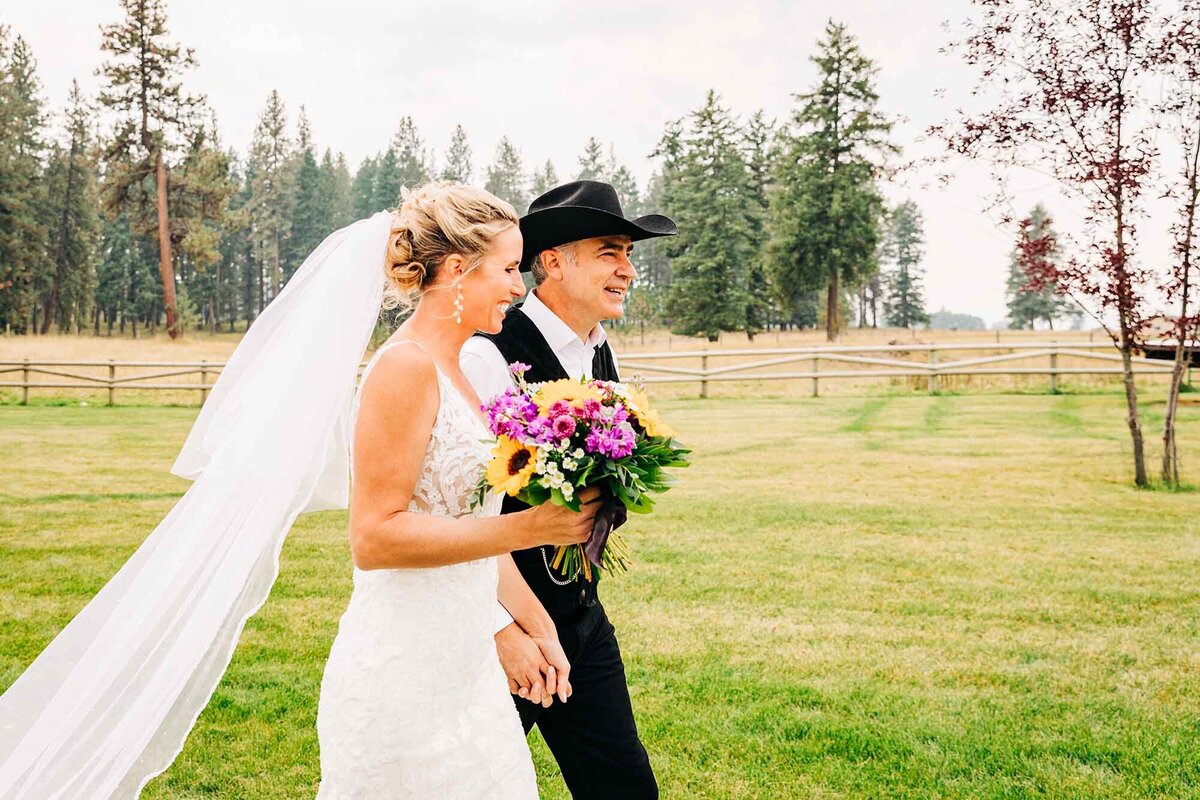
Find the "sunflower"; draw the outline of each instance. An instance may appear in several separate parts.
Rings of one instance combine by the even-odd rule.
[[[676,437],[676,432],[661,419],[657,411],[651,409],[649,400],[644,390],[630,386],[628,390],[628,397],[627,406],[634,415],[639,423],[645,430],[648,436],[655,437]]]
[[[576,408],[582,408],[584,403],[588,400],[603,402],[604,398],[600,390],[593,386],[569,379],[562,379],[543,384],[533,396],[534,401],[543,412],[557,401],[564,401]]]
[[[487,466],[487,479],[496,494],[505,492],[510,496],[515,496],[526,487],[535,471],[538,455],[537,447],[523,444],[507,436],[500,435],[497,445],[493,450],[493,458]]]

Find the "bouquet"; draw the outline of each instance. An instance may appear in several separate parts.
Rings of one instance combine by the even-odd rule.
[[[517,384],[483,404],[489,428],[498,441],[480,484],[475,502],[481,503],[489,490],[496,494],[506,493],[533,507],[549,501],[579,512],[579,492],[586,487],[599,487],[604,505],[597,514],[591,537],[583,545],[557,546],[551,565],[565,577],[574,578],[581,574],[591,581],[594,567],[609,573],[626,571],[630,562],[628,547],[616,528],[624,521],[626,512],[648,513],[654,508],[651,494],[665,492],[675,481],[666,468],[687,466],[690,451],[675,440],[675,433],[651,407],[643,389],[633,384],[593,380],[566,379],[530,384],[523,377],[529,366],[518,362],[510,366]]]

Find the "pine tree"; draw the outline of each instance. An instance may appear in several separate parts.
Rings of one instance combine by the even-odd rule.
[[[462,125],[458,123],[452,136],[451,142],[445,156],[445,165],[440,175],[441,179],[458,183],[466,184],[470,183],[474,169],[472,161],[472,153],[465,130]]]
[[[353,180],[343,153],[338,152],[335,159],[327,148],[322,164],[323,185],[330,195],[332,208],[332,230],[340,229],[354,221]]]
[[[519,213],[528,207],[527,180],[520,153],[507,137],[502,137],[497,147],[493,163],[488,167],[485,187],[488,191],[511,204]]]
[[[397,207],[400,203],[401,190],[405,186],[397,152],[394,148],[389,147],[376,160],[371,206],[373,211],[369,212],[368,216],[378,211]]]
[[[378,166],[376,158],[367,157],[360,165],[354,176],[351,190],[352,212],[353,218],[357,220],[366,218],[388,206],[376,206],[374,189]]]
[[[308,256],[333,229],[334,203],[333,187],[326,184],[321,167],[317,163],[310,125],[303,107],[301,106],[298,129],[298,148],[294,155],[295,195],[290,224],[291,233],[288,244],[285,271],[285,281],[290,278]]]
[[[21,332],[37,329],[38,296],[49,284],[53,268],[47,254],[47,215],[43,169],[45,146],[43,135],[44,115],[35,60],[26,42],[19,36],[12,40],[7,26],[0,26],[0,328]]]
[[[633,260],[639,275],[638,288],[661,294],[669,286],[671,278],[671,268],[667,248],[670,238],[656,238],[638,242],[633,254]],[[644,196],[642,214],[665,214],[664,199],[664,180],[662,172],[656,171],[649,180]],[[657,306],[660,313],[662,305],[661,298]]]
[[[781,153],[774,175],[775,190],[771,194],[769,228],[770,269],[779,299],[796,309],[810,290],[824,289],[826,297],[826,335],[830,341],[838,336],[843,288],[858,285],[869,272],[879,236],[879,221],[882,201],[875,183],[883,158],[897,150],[886,138],[893,125],[876,110],[878,96],[873,84],[876,67],[862,52],[844,25],[828,22],[814,62],[821,72],[817,88],[796,98],[801,103],[793,115],[790,128],[781,135]]]
[[[110,214],[126,211],[141,234],[157,233],[159,265],[168,333],[177,337],[174,264],[171,248],[168,198],[170,158],[182,144],[183,130],[203,100],[183,94],[181,75],[195,63],[191,52],[168,40],[165,0],[119,0],[126,18],[119,23],[103,26],[101,48],[110,57],[99,70],[106,83],[99,97],[101,104],[118,114],[118,122],[106,154],[108,163],[104,192]]]
[[[924,253],[923,222],[920,210],[913,201],[909,200],[900,204],[890,215],[884,255],[894,266],[886,276],[886,296],[884,302],[884,310],[889,324],[896,327],[908,328],[930,323],[929,315],[925,309],[922,290],[923,270],[920,263]]]
[[[401,120],[397,131],[393,138],[392,147],[395,152],[400,186],[412,188],[426,183],[433,177],[429,154],[411,116],[405,116]],[[397,205],[399,201],[399,191],[392,201],[391,206]]]
[[[574,180],[583,180],[606,181],[608,174],[608,165],[602,145],[595,137],[589,137],[584,150],[578,160],[579,170]]]
[[[754,240],[757,244],[757,251],[747,271],[747,300],[744,325],[750,341],[758,333],[768,328],[774,308],[773,293],[766,264],[765,226],[768,209],[768,199],[767,190],[770,168],[773,158],[771,143],[773,134],[773,126],[765,118],[761,109],[748,120],[743,130],[743,146],[754,206],[752,218]]]
[[[85,324],[92,305],[96,279],[97,248],[100,232],[100,221],[97,213],[96,164],[90,119],[95,112],[81,93],[78,82],[73,82],[65,122],[65,147],[55,148],[47,175],[49,245],[53,265],[52,282],[43,297],[41,333],[47,333],[53,320],[61,331],[78,330]]]
[[[615,153],[610,144],[605,177],[600,180],[605,180],[613,186],[617,193],[623,210],[627,217],[637,217],[643,214],[643,205],[636,179],[633,174],[627,167],[616,160]]]
[[[1031,276],[1026,273],[1022,260],[1022,253],[1027,250],[1029,242],[1038,241],[1043,242],[1038,249],[1044,257],[1055,263],[1059,261],[1058,237],[1048,213],[1042,204],[1038,203],[1023,223],[1011,257],[1006,289],[1009,326],[1015,328],[1034,329],[1036,322],[1044,320],[1052,331],[1055,320],[1060,318],[1077,319],[1082,315],[1077,306],[1059,293],[1053,282],[1043,282],[1039,289],[1029,286]]]
[[[250,171],[252,182],[252,196],[249,211],[254,239],[255,259],[259,266],[263,293],[258,311],[282,289],[284,280],[283,263],[287,241],[291,233],[291,218],[295,195],[291,166],[291,143],[286,133],[287,123],[286,109],[277,91],[272,89],[259,121],[250,146]]]
[[[665,202],[667,213],[677,221],[681,233],[669,240],[673,276],[666,307],[673,332],[685,335],[703,335],[716,342],[720,331],[745,330],[745,309],[750,297],[745,281],[760,246],[755,237],[757,208],[751,178],[742,150],[741,130],[727,109],[720,105],[716,92],[709,90],[704,107],[688,115],[687,128],[669,128],[658,151],[665,156]]]
[[[530,192],[533,197],[538,197],[553,188],[559,185],[559,180],[554,166],[551,160],[547,160],[541,169],[535,171],[532,177]],[[520,211],[524,209],[517,209]]]
[[[185,157],[173,173],[170,195],[173,219],[171,242],[178,259],[180,286],[179,314],[181,330],[208,322],[211,329],[217,312],[219,288],[224,282],[221,240],[229,226],[230,200],[238,188],[233,155],[222,149],[217,133],[217,125],[214,118],[209,124],[194,128]]]

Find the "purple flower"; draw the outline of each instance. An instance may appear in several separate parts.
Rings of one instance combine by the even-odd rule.
[[[624,422],[611,428],[599,427],[594,428],[588,435],[585,442],[585,450],[618,459],[623,458],[631,454],[634,448],[636,436],[632,426]]]
[[[505,435],[515,439],[523,439],[527,434],[528,424],[537,417],[537,407],[530,399],[514,388],[510,388],[503,393],[489,400],[484,406],[489,428],[494,435]]]
[[[510,372],[515,375],[522,375],[531,369],[531,366],[522,362],[513,362],[509,367]]]

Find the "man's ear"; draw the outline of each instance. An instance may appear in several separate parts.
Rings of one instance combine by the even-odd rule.
[[[541,262],[548,279],[562,280],[565,263],[561,253],[555,249],[548,249],[541,252]]]

